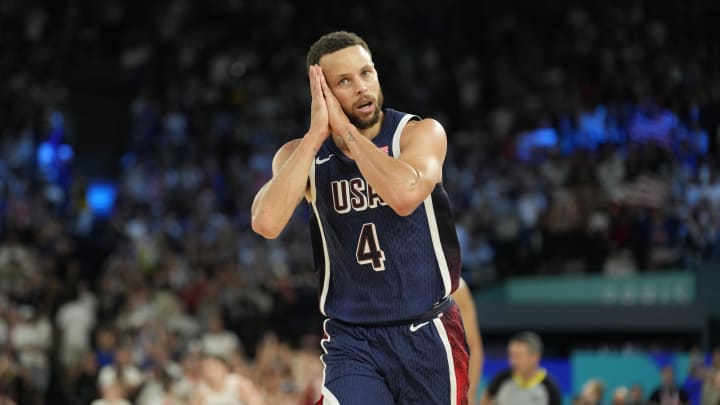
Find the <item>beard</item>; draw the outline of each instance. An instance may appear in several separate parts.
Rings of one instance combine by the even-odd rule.
[[[372,115],[368,118],[364,119],[353,113],[346,113],[350,121],[357,129],[362,130],[367,129],[379,122],[381,115],[381,111],[384,101],[384,97],[382,91],[380,89],[377,100],[376,99],[374,103],[374,110]]]

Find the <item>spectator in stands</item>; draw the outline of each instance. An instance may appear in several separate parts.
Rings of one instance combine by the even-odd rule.
[[[180,361],[181,375],[172,382],[167,390],[169,395],[182,403],[189,403],[195,389],[203,381],[202,366],[202,354],[199,345],[190,345],[186,349]]]
[[[540,361],[542,354],[542,342],[539,336],[533,332],[523,332],[512,337],[508,346],[508,353],[510,368],[496,375],[490,383],[482,399],[481,405],[508,405],[534,403],[552,405],[559,405],[563,402],[560,392],[555,382],[545,369],[540,367]]]
[[[704,372],[704,378],[702,390],[701,405],[717,405],[720,401],[720,347],[714,350],[712,354],[712,363]]]
[[[643,387],[639,384],[634,384],[630,389],[628,401],[628,405],[645,405],[647,404],[643,390]]]
[[[611,401],[611,405],[628,405],[629,396],[629,392],[628,387],[622,386],[617,388],[616,388],[613,394]]]
[[[704,366],[703,353],[698,348],[694,348],[690,351],[688,374],[682,386],[682,388],[687,394],[689,398],[689,403],[692,405],[700,405],[702,393]]]
[[[251,381],[231,371],[230,364],[227,359],[219,357],[213,354],[206,353],[202,361],[202,370],[203,380],[196,388],[190,403],[194,405],[229,403],[243,403],[249,405],[261,405],[265,403],[259,391]]]
[[[96,339],[95,344],[96,348],[95,355],[97,359],[97,366],[100,368],[110,365],[114,362],[115,355],[117,348],[117,333],[113,328],[107,327],[101,327],[95,332]]]
[[[145,378],[143,374],[136,364],[133,358],[132,348],[129,346],[121,346],[116,350],[113,363],[100,369],[98,377],[98,383],[103,391],[107,388],[109,392],[113,395],[119,390],[125,398],[134,399]]]
[[[118,381],[106,381],[101,387],[101,398],[94,400],[90,405],[131,405],[131,402],[126,398],[122,383]]]
[[[203,349],[206,353],[211,353],[222,358],[232,359],[240,354],[240,347],[237,335],[225,329],[220,314],[214,314],[209,317],[207,331],[201,338]]]
[[[28,394],[28,382],[21,368],[12,356],[11,352],[4,350],[0,352],[0,391],[1,395],[17,403],[30,403],[32,400]]]
[[[689,398],[686,392],[682,388],[678,387],[675,377],[674,369],[672,365],[664,365],[661,370],[661,385],[653,391],[649,397],[649,403],[657,405],[689,405]]]
[[[12,329],[11,343],[18,355],[19,364],[26,372],[30,389],[36,403],[41,402],[48,387],[50,376],[50,366],[49,351],[52,346],[52,328],[48,318],[29,306],[21,306],[18,310],[17,320]]]
[[[586,381],[582,388],[580,395],[579,402],[582,405],[600,405],[602,401],[604,395],[605,387],[603,382],[598,379],[593,379]]]
[[[82,358],[82,360],[76,368],[69,370],[68,375],[63,388],[63,395],[66,403],[76,405],[83,404],[87,404],[91,402],[99,396],[98,387],[98,367],[95,354],[89,351]]]
[[[706,378],[706,382],[704,387],[701,401],[701,405],[715,405],[720,404],[720,371],[712,371],[708,370],[708,375]]]
[[[77,366],[82,359],[82,357],[90,348],[90,337],[91,331],[96,322],[95,303],[95,298],[92,293],[81,286],[72,300],[64,304],[59,308],[55,319],[55,323],[60,333],[60,359],[63,366],[69,369]]]

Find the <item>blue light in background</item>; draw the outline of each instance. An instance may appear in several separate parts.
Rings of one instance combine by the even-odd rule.
[[[96,217],[106,218],[111,215],[116,197],[116,186],[114,183],[105,181],[97,181],[89,184],[86,191],[86,200],[91,210]]]

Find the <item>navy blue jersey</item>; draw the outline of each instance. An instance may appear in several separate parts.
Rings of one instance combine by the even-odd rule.
[[[310,193],[312,209],[311,230],[315,264],[320,276],[320,309],[323,315],[350,323],[367,324],[391,322],[411,319],[429,310],[436,302],[449,295],[457,288],[460,274],[460,251],[449,201],[442,184],[438,183],[426,200],[410,215],[403,217],[396,214],[380,197],[365,180],[356,163],[341,152],[332,139],[328,138],[317,153],[310,176]],[[397,158],[400,154],[400,136],[407,121],[417,117],[385,108],[383,122],[379,134],[372,140],[378,148]]]

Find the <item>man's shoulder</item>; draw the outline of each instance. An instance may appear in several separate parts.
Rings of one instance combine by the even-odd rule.
[[[488,383],[487,394],[489,398],[495,398],[498,394],[503,386],[509,381],[512,381],[512,372],[509,368],[496,374],[489,384]]]
[[[402,131],[401,145],[401,149],[405,149],[409,144],[409,143],[418,141],[434,149],[440,148],[444,149],[446,142],[446,134],[444,128],[438,121],[432,118],[423,118],[425,119],[412,120],[408,121]]]
[[[440,130],[444,133],[444,128],[440,122],[433,118],[420,118],[415,115],[416,119],[412,119],[408,121],[403,130],[404,131],[408,130],[413,131],[418,129],[425,130],[431,130],[435,131]]]
[[[497,373],[492,379],[490,383],[491,386],[495,386],[497,390],[501,385],[507,381],[513,380],[512,379],[513,374],[511,369],[506,369]]]
[[[541,382],[541,383],[545,388],[545,389],[553,395],[559,396],[560,394],[560,388],[556,381],[555,380],[550,374],[546,372],[546,374]]]
[[[284,164],[296,150],[300,144],[303,138],[297,138],[289,141],[285,143],[278,149],[273,158],[273,165],[272,163],[274,169],[278,168]]]

